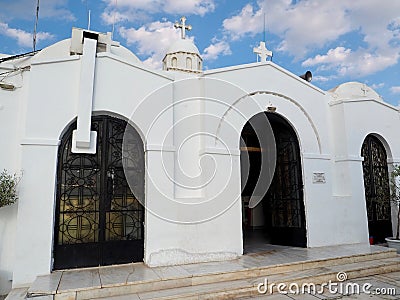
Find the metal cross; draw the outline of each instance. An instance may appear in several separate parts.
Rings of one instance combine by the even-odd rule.
[[[181,23],[177,22],[174,25],[175,28],[181,28],[181,38],[184,39],[186,38],[186,30],[190,31],[192,28],[192,26],[190,25],[186,25],[186,17],[183,16],[180,20],[181,20]]]
[[[259,47],[255,47],[253,50],[254,53],[258,54],[258,55],[260,58],[261,62],[266,62],[268,57],[272,57],[272,51],[268,50],[266,47],[265,42],[260,42],[260,43]]]
[[[364,96],[366,96],[367,91],[368,91],[366,86],[364,83],[361,88],[362,92],[363,90]]]

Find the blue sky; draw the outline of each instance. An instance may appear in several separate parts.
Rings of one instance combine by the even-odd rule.
[[[179,38],[179,31],[173,28],[173,23],[185,15],[194,29],[188,34],[195,42],[203,56],[205,68],[210,69],[246,63],[254,62],[256,57],[252,50],[264,37],[264,15],[266,19],[266,43],[268,48],[274,52],[273,61],[296,74],[302,74],[307,70],[311,70],[314,76],[313,83],[324,90],[328,90],[346,81],[358,81],[367,84],[376,90],[389,104],[398,105],[400,100],[400,0],[261,0],[257,1],[243,0],[63,0],[40,0],[37,49],[43,48],[55,42],[70,37],[72,26],[87,28],[88,22],[88,9],[91,13],[91,29],[102,32],[112,31],[114,22],[114,39],[130,49],[144,62],[154,68],[160,68],[162,59],[168,47],[174,40]],[[0,0],[0,53],[16,54],[32,51],[32,35],[35,17],[36,0]]]

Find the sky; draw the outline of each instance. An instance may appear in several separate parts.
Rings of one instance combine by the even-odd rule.
[[[36,49],[40,49],[71,36],[72,27],[88,28],[88,18],[90,10],[90,30],[102,32],[113,32],[113,38],[129,49],[151,68],[161,69],[161,62],[168,48],[173,41],[180,38],[180,32],[172,26],[182,16],[187,16],[187,23],[193,26],[187,37],[193,39],[202,54],[205,70],[255,62],[257,57],[252,51],[261,41],[266,40],[267,48],[273,51],[273,62],[294,73],[300,75],[309,69],[313,74],[313,84],[324,90],[329,90],[344,82],[355,81],[367,84],[378,92],[386,102],[396,106],[400,104],[400,0],[205,0],[40,0],[37,40]],[[0,0],[0,53],[9,54],[18,54],[32,51],[37,0]]]

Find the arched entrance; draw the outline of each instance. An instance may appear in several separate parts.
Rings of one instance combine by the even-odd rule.
[[[251,119],[244,127],[242,131],[241,160],[242,165],[244,153],[249,156],[250,165],[249,170],[249,177],[245,186],[242,186],[243,216],[243,228],[245,253],[247,243],[253,243],[255,237],[258,243],[265,243],[305,247],[307,246],[305,216],[303,196],[303,189],[302,172],[299,143],[295,132],[289,123],[282,117],[274,113],[265,113],[271,125],[275,139],[277,160],[275,171],[272,182],[266,194],[261,201],[255,208],[251,209],[247,207],[247,203],[253,191],[260,172],[261,151],[267,151],[271,145],[260,145],[254,130],[250,124]],[[252,118],[265,117],[259,114]]]
[[[385,238],[392,236],[391,212],[390,201],[390,195],[389,178],[387,160],[387,154],[384,146],[378,138],[372,135],[368,135],[365,139],[362,146],[361,155],[364,159],[363,164],[364,185],[368,220],[369,235],[373,237],[374,242],[385,242]]]
[[[76,127],[76,121],[71,125],[63,136],[59,147],[58,160],[56,207],[54,237],[54,269],[61,269],[115,264],[142,261],[143,257],[144,233],[143,227],[144,215],[144,209],[137,199],[144,195],[133,195],[126,180],[122,163],[122,143],[127,122],[108,116],[97,116],[92,118],[92,130],[97,132],[97,149],[96,154],[75,154],[71,152],[72,132]],[[137,144],[134,164],[136,175],[144,179],[144,158],[143,143],[138,133],[133,129],[135,137],[131,140]]]

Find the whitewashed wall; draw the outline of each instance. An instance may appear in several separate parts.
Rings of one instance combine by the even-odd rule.
[[[208,98],[224,99],[228,106],[220,105],[220,117],[222,117],[227,109],[233,111],[232,106],[243,115],[233,113],[227,114],[224,121],[228,124],[233,124],[233,130],[227,129],[225,133],[222,125],[220,130],[225,136],[220,138],[226,141],[231,141],[232,152],[239,151],[239,140],[242,128],[251,117],[263,111],[267,111],[268,107],[276,107],[276,112],[289,122],[297,134],[299,140],[303,170],[304,194],[308,246],[312,247],[330,243],[335,244],[337,240],[327,240],[325,233],[329,233],[333,223],[331,211],[335,206],[331,196],[331,142],[329,138],[329,124],[326,120],[329,98],[324,92],[306,82],[295,75],[269,62],[262,64],[255,64],[210,71],[206,73],[208,78],[217,78],[242,89],[242,94],[250,95],[238,101],[240,92],[228,87],[220,89],[211,86],[219,83],[210,83]],[[324,172],[327,180],[325,184],[312,184],[312,176],[314,172]],[[235,190],[235,194],[230,196],[237,198],[241,191]],[[213,111],[217,111],[216,105],[211,103]],[[239,166],[235,173],[240,176]],[[210,132],[215,132],[216,128],[210,128]],[[237,231],[236,236],[241,235]]]
[[[335,97],[330,104],[332,123],[332,136],[335,140],[334,170],[335,176],[334,192],[333,196],[337,203],[337,224],[335,234],[340,243],[366,242],[368,238],[368,225],[365,200],[361,150],[364,140],[369,133],[378,137],[385,146],[388,158],[389,170],[392,163],[400,163],[400,141],[397,133],[400,126],[399,109],[367,95],[363,97],[361,89],[359,95],[354,95],[350,98],[342,96],[342,99]]]
[[[209,71],[199,77],[171,72],[156,72],[147,70],[136,57],[123,47],[112,47],[112,53],[101,53],[97,56],[94,88],[93,115],[108,114],[132,121],[144,141],[146,166],[145,262],[151,266],[234,258],[243,253],[239,140],[243,126],[252,117],[272,107],[291,124],[299,139],[303,171],[304,193],[308,247],[349,243],[367,243],[368,235],[360,153],[363,140],[367,134],[374,133],[385,139],[391,154],[391,161],[400,161],[400,142],[396,135],[400,120],[398,110],[379,101],[366,98],[347,100],[340,95],[324,92],[271,62],[245,65]],[[24,170],[20,188],[20,199],[18,205],[0,209],[0,289],[8,290],[12,278],[14,287],[29,284],[37,275],[50,273],[52,266],[52,255],[58,145],[62,134],[76,117],[78,92],[79,82],[80,56],[69,56],[69,39],[45,49],[33,59],[31,71],[20,89],[13,92],[0,91],[0,137],[7,142],[0,150],[1,165],[14,171]],[[317,184],[312,181],[314,172],[324,173],[327,183]]]
[[[31,84],[23,87],[27,92],[20,151],[21,167],[25,172],[21,183],[20,198],[18,206],[18,220],[16,238],[14,251],[15,263],[13,267],[13,287],[29,284],[38,274],[47,274],[51,271],[53,238],[58,144],[62,134],[69,124],[75,119],[78,94],[80,61],[78,56],[69,56],[69,41],[65,40],[44,50],[34,58],[30,73],[32,80]],[[135,108],[145,96],[154,90],[170,81],[168,77],[144,70],[140,62],[125,49],[114,49],[113,54],[98,54],[95,79],[93,110],[95,114],[108,114],[115,115],[128,120]],[[138,119],[134,120],[140,133],[146,131],[141,129],[152,115],[139,115]],[[18,140],[13,145],[19,145]],[[172,97],[165,94],[166,98]]]
[[[23,127],[23,114],[26,103],[26,90],[22,88],[18,88],[13,91],[8,91],[0,89],[0,136],[1,140],[0,155],[0,171],[6,170],[11,174],[15,173],[20,177],[23,172],[20,162],[20,148],[21,130]],[[13,270],[15,266],[15,241],[17,222],[17,217],[18,203],[0,209],[0,295],[5,294],[11,289],[13,274]],[[25,86],[29,86],[29,72],[17,72],[7,78],[6,82],[13,83],[16,87]],[[4,63],[0,69],[0,72],[7,72],[15,66],[26,65],[30,59],[21,59],[7,64],[3,70]],[[21,182],[18,186],[18,190],[22,189],[23,185]]]

